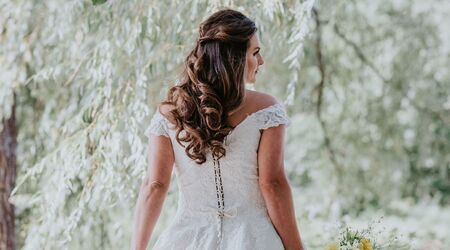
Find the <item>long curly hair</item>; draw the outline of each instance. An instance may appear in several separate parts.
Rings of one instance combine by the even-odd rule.
[[[199,36],[195,46],[185,60],[179,83],[168,90],[166,97],[160,104],[170,104],[176,107],[167,114],[176,122],[176,141],[185,148],[186,155],[199,164],[206,162],[206,154],[210,152],[218,159],[226,155],[226,151],[223,145],[224,138],[235,128],[228,124],[228,113],[238,107],[242,103],[245,92],[244,72],[246,61],[246,52],[250,44],[251,37],[257,30],[255,23],[239,11],[227,8],[215,12],[199,25]],[[186,131],[185,136],[180,136],[182,130]],[[188,142],[187,147],[180,142]]]

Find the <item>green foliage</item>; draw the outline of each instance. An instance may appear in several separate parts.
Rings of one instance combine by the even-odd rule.
[[[106,0],[92,0],[93,5],[99,5],[104,3],[108,1]]]
[[[406,243],[399,241],[395,234],[384,235],[380,237],[381,233],[374,230],[372,225],[362,229],[357,230],[352,228],[345,224],[342,224],[340,230],[337,240],[331,242],[324,248],[327,250],[394,250],[407,250],[412,248]]]
[[[450,41],[446,27],[450,24],[448,13],[450,5],[441,1],[316,1],[314,16],[310,11],[313,1],[145,1],[141,0],[119,1],[109,4],[104,1],[2,1],[0,21],[0,72],[0,118],[10,117],[14,92],[16,94],[19,131],[17,187],[11,198],[17,208],[18,242],[22,249],[123,249],[128,247],[133,209],[138,188],[146,169],[146,139],[143,134],[155,107],[169,86],[175,84],[185,56],[193,46],[201,20],[220,6],[229,6],[243,11],[257,22],[265,63],[254,88],[272,94],[288,104],[288,112],[293,122],[287,131],[286,169],[294,189],[294,198],[301,223],[316,229],[306,232],[306,244],[322,249],[325,237],[320,226],[350,216],[356,221],[367,220],[374,212],[390,215],[385,224],[407,234],[410,227],[423,230],[411,237],[414,244],[420,245],[431,237],[444,242],[448,233],[447,223],[450,219],[446,207],[450,201],[450,74],[449,69]],[[176,186],[172,185],[153,239],[168,222],[176,208]],[[422,213],[424,209],[432,210],[425,217]],[[398,219],[410,221],[404,225]]]

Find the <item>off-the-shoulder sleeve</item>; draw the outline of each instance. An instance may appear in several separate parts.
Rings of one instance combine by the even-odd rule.
[[[168,128],[168,124],[166,118],[157,110],[156,110],[150,122],[149,126],[146,130],[145,135],[149,138],[150,134],[157,135],[157,136],[162,135],[169,137]]]
[[[288,127],[291,123],[290,119],[287,114],[285,110],[285,106],[280,103],[275,104],[263,109],[256,113],[256,119],[260,130],[261,129],[265,129],[283,124],[287,125]]]

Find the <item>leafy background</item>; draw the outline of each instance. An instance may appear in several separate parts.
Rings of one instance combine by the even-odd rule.
[[[287,111],[292,120],[286,136],[286,167],[293,190],[301,236],[309,249],[324,249],[328,242],[336,240],[343,223],[355,228],[373,228],[372,238],[383,244],[393,239],[414,249],[450,249],[450,208],[450,33],[450,4],[446,1],[389,0],[371,1],[274,1],[206,1],[202,0],[154,1],[135,0],[121,1],[1,0],[0,5],[0,118],[8,118],[15,106],[18,123],[18,173],[17,186],[10,199],[16,206],[18,247],[25,249],[125,249],[129,247],[134,207],[139,186],[146,170],[146,139],[143,134],[157,104],[170,86],[176,82],[183,60],[195,42],[199,23],[216,9],[226,6],[242,11],[257,22],[265,62],[256,84],[247,87],[272,94],[287,104]],[[169,220],[176,209],[177,185],[172,185],[150,246]]]

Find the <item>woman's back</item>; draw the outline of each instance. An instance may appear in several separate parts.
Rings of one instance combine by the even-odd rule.
[[[170,88],[154,116],[147,133],[149,137],[149,158],[148,169],[138,196],[135,220],[136,237],[132,241],[132,249],[145,249],[161,211],[174,168],[180,192],[177,213],[170,225],[161,235],[155,244],[154,249],[282,249],[303,250],[297,224],[290,185],[284,172],[284,127],[290,123],[283,106],[273,96],[245,89],[245,83],[255,83],[258,71],[264,63],[255,22],[238,11],[225,8],[214,13],[199,25],[197,41],[185,60],[179,82]],[[169,106],[173,109],[164,110]]]
[[[264,200],[260,188],[258,168],[258,150],[262,130],[282,124],[289,125],[290,122],[282,104],[275,102],[273,98],[263,98],[258,101],[265,106],[253,112],[246,112],[254,107],[243,105],[235,116],[238,120],[244,112],[247,116],[235,125],[233,130],[225,139],[224,146],[227,154],[218,161],[214,161],[212,156],[208,153],[206,162],[200,165],[187,156],[184,148],[175,139],[176,131],[173,124],[157,111],[153,117],[147,134],[163,135],[171,139],[175,161],[175,170],[179,191],[179,200],[177,213],[171,224],[161,235],[155,245],[153,249],[217,249],[219,245],[224,249],[283,249],[283,245],[269,218]],[[261,98],[264,94],[251,91],[250,98]]]

